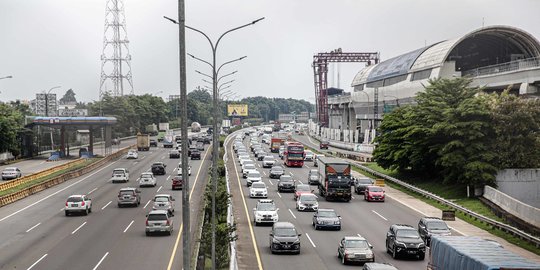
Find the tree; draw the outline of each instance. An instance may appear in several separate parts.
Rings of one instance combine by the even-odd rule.
[[[63,96],[63,97],[59,99],[59,103],[62,104],[76,104],[77,102],[74,91],[71,89],[70,89],[66,91],[66,92]]]
[[[0,153],[7,151],[14,153],[16,156],[19,152],[19,145],[17,141],[17,133],[21,128],[23,124],[23,117],[21,113],[16,109],[8,104],[0,103]]]

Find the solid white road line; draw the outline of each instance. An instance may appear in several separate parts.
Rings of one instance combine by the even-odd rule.
[[[166,179],[166,181],[170,179],[171,175],[169,175]]]
[[[157,191],[158,193],[162,188],[163,186],[160,186]]]
[[[300,180],[296,180],[302,184],[305,184]]]
[[[314,248],[316,248],[316,246],[310,237],[308,233],[304,233],[306,234],[306,236]]]
[[[32,269],[32,268],[47,256],[49,254],[45,254],[33,264],[28,268],[26,269],[28,270]]]
[[[37,223],[37,224],[27,230],[26,233],[30,232],[32,230],[41,224],[42,223]]]
[[[144,210],[146,208],[151,201],[150,199],[145,205],[143,208]]]
[[[123,232],[125,233],[130,227],[134,222],[134,221],[133,219],[125,229]]]
[[[280,193],[279,192],[277,193],[280,198],[282,197]]]
[[[165,159],[165,156],[161,158],[161,159]]]
[[[113,202],[111,201],[108,202],[108,203],[101,208],[101,210],[103,210],[109,205]]]
[[[95,188],[93,189],[89,192],[86,194],[88,195],[92,193],[98,189],[99,188]]]
[[[108,256],[109,252],[106,252],[105,254],[93,269],[94,270],[96,270],[107,256]]]
[[[385,217],[378,213],[374,210],[371,211],[386,221],[387,221],[389,220],[385,218]]]
[[[74,234],[86,224],[88,222],[85,222],[83,223],[71,233],[73,235]]]
[[[296,217],[291,210],[292,209],[288,209],[290,213],[293,217],[294,218],[296,219]],[[279,194],[279,193],[278,192],[278,194]]]
[[[353,196],[350,197],[353,199],[355,199],[355,197]]]
[[[269,179],[269,183],[272,185],[274,185],[272,181],[272,180]]]

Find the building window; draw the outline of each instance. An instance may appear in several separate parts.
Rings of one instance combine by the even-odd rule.
[[[419,71],[413,73],[411,79],[411,81],[414,81],[426,79],[430,77],[432,70],[433,69],[429,69],[425,70]]]
[[[356,92],[359,91],[363,91],[364,89],[364,84],[360,84],[362,85],[358,85],[354,87],[354,91]]]
[[[407,74],[403,74],[405,75],[402,75],[386,79],[384,81],[383,85],[386,86],[392,85],[402,81],[406,80],[408,75]]]
[[[377,81],[371,82],[366,84],[367,89],[368,88],[372,88],[381,87],[383,86],[383,80],[379,80]]]

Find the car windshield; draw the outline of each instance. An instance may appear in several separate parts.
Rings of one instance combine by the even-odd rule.
[[[259,203],[257,210],[262,211],[275,211],[276,209],[276,208],[275,204],[269,203],[261,203],[260,205]]]
[[[245,163],[244,169],[248,170],[251,169],[255,169],[255,165],[250,163]]]
[[[123,175],[124,174],[124,170],[115,170],[114,169],[113,174],[122,174]]]
[[[448,230],[447,224],[441,221],[434,221],[432,222],[428,222],[427,225],[428,229],[435,230]]]
[[[132,195],[135,193],[131,190],[122,190],[124,191],[120,191],[120,195]]]
[[[370,187],[369,190],[371,192],[383,192],[383,189],[380,187]]]
[[[4,171],[16,171],[16,168],[5,168]]]
[[[296,191],[306,191],[310,192],[311,190],[309,185],[299,185],[296,187]]]
[[[241,155],[239,158],[241,159],[248,160],[249,159],[249,155]]]
[[[82,201],[82,197],[69,197],[67,200],[67,202],[80,202]]]
[[[248,176],[248,178],[259,178],[261,177],[260,173],[256,172],[252,172],[254,173],[249,173]]]
[[[274,234],[277,236],[287,236],[291,237],[293,236],[297,236],[297,233],[295,229],[293,228],[277,228],[274,230]]]
[[[402,229],[397,231],[396,236],[402,238],[419,238],[419,236],[417,232],[415,230],[411,229]]]
[[[337,214],[333,211],[319,211],[318,214],[319,217],[337,217]]]
[[[348,248],[368,248],[369,246],[367,242],[368,241],[362,240],[346,240],[345,243],[345,247]]]
[[[360,184],[371,184],[374,182],[370,179],[366,178],[360,178],[362,179],[358,179],[357,182]]]
[[[300,201],[303,202],[316,202],[317,200],[315,196],[300,196]]]
[[[144,174],[140,176],[142,177],[140,178],[151,178],[154,176],[149,174]]]
[[[280,182],[293,182],[293,181],[292,177],[288,176],[283,176],[280,178]]]
[[[271,156],[266,156],[265,158],[264,156],[264,161],[272,161],[275,159]]]
[[[168,199],[170,198],[161,196],[159,197],[155,197],[155,201],[158,202],[167,202],[170,200]]]
[[[253,183],[252,186],[254,188],[266,188],[266,187],[264,183]]]
[[[167,215],[163,214],[149,214],[148,217],[148,221],[154,221],[167,220]]]
[[[272,167],[272,171],[275,172],[283,172],[284,171],[283,168],[279,167]]]

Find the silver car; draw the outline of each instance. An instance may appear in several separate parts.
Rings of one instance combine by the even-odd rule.
[[[2,180],[7,180],[14,179],[18,178],[22,176],[22,174],[19,168],[15,167],[6,167],[2,172]]]
[[[337,256],[341,259],[342,264],[353,263],[353,262],[360,263],[370,262],[374,262],[375,260],[374,254],[372,250],[373,246],[363,237],[359,236],[346,236],[341,239],[338,248]]]
[[[263,159],[262,166],[264,168],[270,168],[275,165],[276,161],[274,157],[270,155],[269,156],[265,156]]]
[[[90,197],[89,199],[87,195],[70,195],[66,201],[64,210],[66,216],[69,216],[70,214],[75,212],[82,213],[85,215],[87,215],[92,212],[92,203]]]
[[[169,194],[156,194],[153,200],[153,205],[152,209],[155,210],[164,210],[168,211],[170,215],[174,215],[174,210],[175,208],[174,203],[175,199]]]
[[[168,211],[164,210],[153,210],[147,215],[146,224],[146,236],[150,236],[152,233],[163,232],[171,236],[173,229],[173,220],[172,216]]]
[[[131,205],[136,207],[141,204],[140,203],[141,197],[141,192],[138,188],[129,187],[125,188],[121,188],[118,194],[117,201],[118,207],[122,207],[125,205]]]
[[[157,185],[157,181],[152,172],[146,172],[144,174],[143,172],[139,180],[139,185],[140,187],[147,186],[151,186],[155,187]]]

